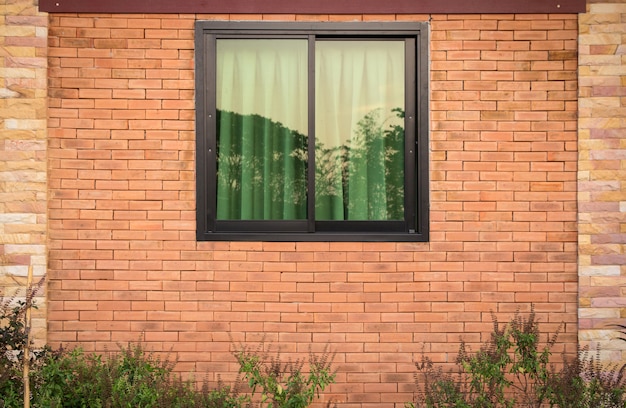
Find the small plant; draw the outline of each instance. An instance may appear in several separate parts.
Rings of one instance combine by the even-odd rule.
[[[551,407],[560,408],[626,408],[626,366],[610,365],[602,365],[597,350],[595,354],[589,352],[588,348],[583,348],[574,359],[563,358],[563,367],[559,372],[553,371],[548,378],[547,385],[549,392],[547,396]]]
[[[512,359],[507,352],[512,345],[509,331],[505,328],[500,329],[497,321],[494,317],[494,330],[491,336],[491,341],[484,346],[475,354],[470,353],[463,341],[461,344],[456,362],[468,376],[468,393],[470,406],[489,408],[502,407],[511,408],[515,401],[505,398],[505,391],[512,383],[507,377],[507,367],[512,363]]]
[[[38,368],[47,349],[31,351],[32,341],[30,334],[30,317],[31,309],[36,309],[37,307],[33,300],[44,283],[44,277],[37,284],[33,285],[29,283],[24,300],[19,300],[15,295],[8,297],[0,296],[0,408],[11,406],[22,406],[26,408],[30,406],[30,398],[24,398],[31,395],[30,388],[30,370]]]
[[[472,408],[466,400],[466,396],[468,392],[467,385],[464,376],[461,372],[454,373],[450,372],[446,372],[440,367],[436,367],[432,360],[422,353],[421,361],[415,363],[418,372],[421,373],[423,382],[423,392],[419,397],[419,401],[415,403],[411,402],[405,405],[407,408],[428,407]],[[416,382],[418,385],[420,380],[416,373]]]
[[[510,334],[513,348],[511,365],[509,371],[514,378],[511,385],[522,406],[532,408],[538,408],[542,406],[550,392],[548,384],[550,372],[550,361],[551,351],[563,326],[562,323],[553,335],[548,337],[545,345],[541,349],[539,324],[533,308],[526,319],[516,313],[510,324]]]
[[[270,357],[267,353],[252,352],[246,348],[242,348],[235,355],[240,366],[240,371],[248,382],[253,396],[259,388],[261,393],[260,399],[262,406],[269,408],[307,408],[319,394],[329,385],[334,382],[335,374],[331,369],[333,356],[325,349],[321,356],[317,356],[310,351],[309,356],[309,372],[304,372],[304,360],[281,362],[279,351],[275,356]]]
[[[492,313],[493,329],[489,341],[473,354],[464,342],[461,343],[456,361],[457,368],[456,373],[446,372],[434,366],[433,362],[425,355],[415,364],[418,371],[415,382],[422,385],[422,390],[416,402],[408,403],[406,407],[419,407],[434,408],[438,407],[471,408],[509,408],[518,407],[539,408],[546,402],[550,391],[548,384],[550,368],[549,361],[551,350],[557,339],[558,332],[548,339],[542,349],[539,343],[539,328],[535,313],[532,309],[527,319],[516,313],[510,323],[502,327]]]
[[[36,356],[37,364],[33,364],[29,379],[33,385],[29,400],[35,407],[72,407],[143,408],[163,407],[174,408],[238,408],[251,406],[251,398],[257,389],[262,389],[260,405],[273,408],[307,408],[319,393],[335,380],[331,368],[332,356],[326,351],[319,357],[311,352],[307,371],[304,370],[304,360],[281,362],[279,353],[269,359],[267,354],[253,353],[246,349],[237,354],[243,376],[247,381],[253,392],[252,396],[239,393],[240,380],[236,380],[233,389],[218,381],[217,388],[210,388],[206,379],[200,389],[194,380],[183,381],[173,370],[175,363],[149,352],[138,343],[120,347],[119,351],[105,354],[85,353],[82,349],[66,350],[62,348],[54,351],[46,348]],[[23,349],[23,304],[8,308],[8,302],[3,302],[1,311],[3,319],[0,326],[4,350],[0,360],[3,365],[0,374],[0,408],[21,408],[24,398],[19,354]]]
[[[13,371],[18,363],[21,351],[22,351],[27,340],[24,317],[25,309],[25,303],[21,301],[15,303],[13,298],[3,299],[0,300],[0,384],[4,384],[7,381],[14,375]]]
[[[146,350],[139,344],[130,344],[123,347],[116,353],[109,353],[106,357],[94,354],[85,354],[81,349],[51,353],[39,373],[34,399],[40,407],[136,407],[147,408],[152,407],[191,408],[195,407],[214,408],[240,408],[247,399],[219,383],[219,389],[210,389],[206,383],[197,391],[195,381],[182,381],[179,376],[173,373],[174,362],[162,359]]]

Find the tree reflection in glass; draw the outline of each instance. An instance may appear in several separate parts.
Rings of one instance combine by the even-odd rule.
[[[307,137],[268,119],[255,115],[242,116],[231,112],[218,111],[218,125],[221,133],[242,134],[244,130],[250,134],[264,133],[264,138],[258,138],[254,148],[245,148],[242,137],[220,138],[218,149],[218,204],[228,201],[232,205],[217,207],[221,219],[306,219],[307,196]],[[397,220],[404,217],[404,131],[401,125],[389,125],[381,119],[379,111],[373,111],[360,121],[359,133],[339,147],[328,148],[321,142],[317,142],[315,157],[316,162],[315,179],[316,211],[318,220]],[[402,110],[393,109],[398,118],[405,116]],[[332,216],[338,213],[341,218]]]
[[[307,42],[303,40],[217,40],[217,136],[218,142],[217,175],[217,220],[295,220],[307,218],[307,172],[311,170],[308,161],[308,92],[308,65]],[[321,41],[316,44],[315,65],[315,220],[403,220],[404,211],[404,46],[402,41],[369,41]]]

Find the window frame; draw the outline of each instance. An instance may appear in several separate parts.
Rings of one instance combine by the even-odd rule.
[[[424,22],[370,22],[336,23],[196,21],[195,30],[196,114],[196,164],[197,240],[202,241],[398,241],[428,241],[429,223],[428,120],[428,24]],[[216,170],[216,102],[215,89],[216,67],[215,54],[216,40],[222,38],[271,38],[282,39],[303,38],[309,40],[309,78],[314,77],[314,44],[317,38],[324,40],[367,39],[404,39],[406,52],[405,95],[407,114],[405,118],[405,219],[398,221],[316,221],[310,217],[314,212],[314,200],[310,199],[307,203],[309,218],[304,220],[215,220]],[[309,135],[315,135],[315,108],[313,103],[309,108]],[[309,139],[309,162],[314,164],[314,137]],[[310,102],[315,100],[315,85],[312,79],[308,84]],[[309,186],[314,179],[314,171],[308,171]]]

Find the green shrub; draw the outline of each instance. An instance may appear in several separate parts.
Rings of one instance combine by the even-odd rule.
[[[281,362],[279,351],[272,357],[267,353],[251,352],[246,348],[242,348],[236,355],[244,379],[248,380],[248,384],[252,390],[253,396],[259,388],[261,393],[260,397],[261,405],[270,408],[301,408],[308,407],[319,393],[334,381],[335,375],[331,368],[334,355],[330,354],[326,347],[321,357],[309,352],[308,373],[304,369],[304,360]]]
[[[28,335],[28,328],[26,324],[27,308],[37,308],[32,299],[41,287],[43,283],[43,278],[39,283],[27,290],[26,300],[17,301],[14,296],[6,298],[0,295],[0,408],[9,407],[24,407],[24,387],[23,383],[24,373],[24,356],[26,345],[32,345]],[[34,352],[29,351],[29,366],[32,371],[40,368],[43,358],[49,349],[45,348]]]
[[[12,298],[6,299],[0,299],[0,407],[23,405],[23,397],[21,363],[21,353],[27,340],[25,329],[24,310],[25,312],[24,302],[14,303]]]
[[[428,407],[491,408],[540,407],[549,392],[547,382],[550,369],[549,363],[550,351],[557,339],[558,332],[541,347],[539,343],[539,326],[533,309],[527,319],[516,313],[510,323],[502,327],[496,317],[492,314],[493,328],[489,341],[473,354],[462,341],[456,361],[457,373],[445,373],[441,368],[437,368],[429,358],[423,355],[421,361],[416,366],[423,382],[422,391],[416,403],[409,403],[408,406]]]
[[[493,316],[493,331],[488,342],[473,354],[462,341],[456,361],[457,370],[446,372],[423,354],[420,361],[416,362],[416,382],[420,390],[415,401],[407,403],[405,407],[436,408],[505,408],[520,407],[537,408],[541,407],[562,408],[626,408],[626,366],[606,366],[600,363],[598,356],[593,356],[586,350],[582,350],[572,359],[564,355],[558,370],[549,362],[552,347],[556,343],[559,330],[541,346],[539,324],[532,309],[527,319],[516,313],[511,321],[503,328]]]
[[[163,407],[182,408],[187,407],[228,408],[240,407],[246,400],[245,396],[239,396],[224,385],[214,391],[204,384],[201,390],[197,390],[194,381],[182,381],[178,375],[172,372],[174,363],[159,358],[152,353],[148,352],[139,344],[132,344],[122,348],[116,353],[110,353],[105,357],[95,354],[85,354],[82,350],[62,351],[50,354],[37,379],[38,384],[33,398],[37,407],[97,408],[101,407],[114,408],[131,407],[136,408]]]
[[[251,406],[251,396],[239,393],[239,380],[232,389],[218,381],[217,388],[211,388],[206,380],[199,389],[193,379],[184,382],[173,370],[175,363],[147,351],[139,343],[121,347],[118,351],[104,354],[86,353],[81,349],[67,350],[62,348],[54,351],[48,348],[32,353],[30,379],[31,385],[30,402],[32,407],[43,408],[188,408],[238,408]],[[334,380],[334,373],[330,372],[331,359],[326,350],[320,358],[310,353],[309,370],[305,374],[303,361],[281,363],[279,353],[269,361],[267,354],[259,355],[244,349],[235,355],[241,365],[241,372],[249,382],[253,392],[258,388],[262,389],[261,405],[269,407],[301,408],[309,406],[315,397]],[[0,408],[22,408],[24,403],[22,355],[28,338],[25,325],[26,302],[15,302],[11,299],[0,298]]]
[[[564,356],[562,369],[552,372],[547,381],[549,392],[547,398],[551,407],[562,408],[626,408],[626,380],[625,375],[626,365],[605,365],[600,362],[598,352],[593,354],[586,348],[579,351],[578,358],[571,359]]]

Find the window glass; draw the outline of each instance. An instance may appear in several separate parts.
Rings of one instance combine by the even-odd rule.
[[[315,208],[317,220],[400,220],[404,218],[404,138],[405,68],[404,41],[384,41],[351,40],[347,41],[317,41],[316,46],[315,60],[316,116],[316,165]]]
[[[306,174],[307,160],[307,40],[220,39],[216,43],[217,167],[217,219],[228,220],[284,220],[305,219],[307,214]]]

